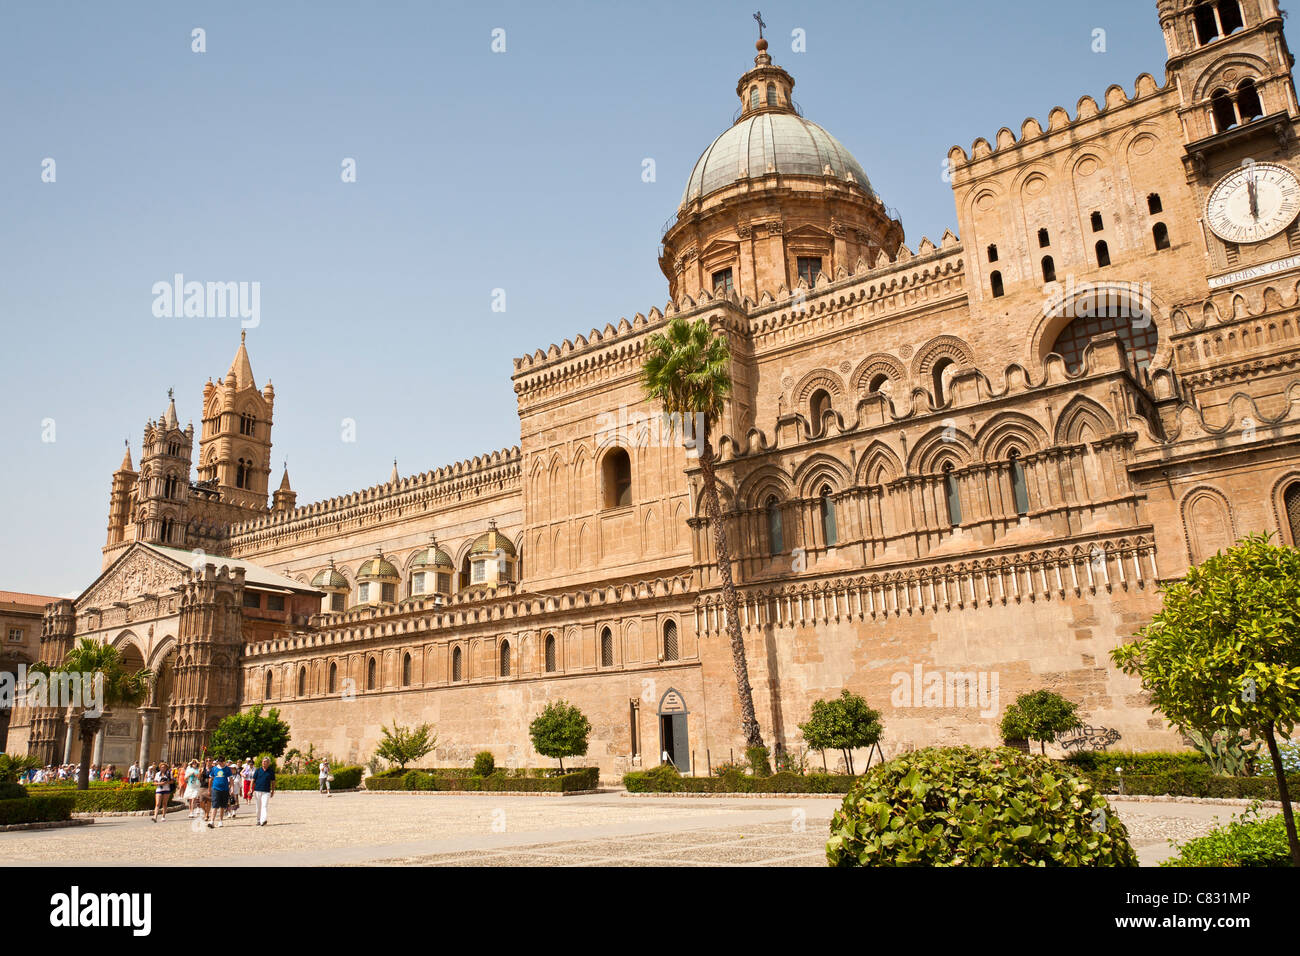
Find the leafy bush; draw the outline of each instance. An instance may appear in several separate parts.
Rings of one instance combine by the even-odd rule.
[[[1165,795],[1210,798],[1236,798],[1272,800],[1280,799],[1277,781],[1272,776],[1242,777],[1215,775],[1206,763],[1149,773],[1131,773],[1125,770],[1122,777],[1124,795]],[[1116,774],[1113,766],[1081,771],[1097,789],[1105,793],[1118,792],[1120,788],[1120,776]],[[1287,778],[1292,796],[1300,792],[1300,775]]]
[[[70,795],[42,795],[0,801],[0,826],[36,822],[45,822],[69,820],[73,811],[74,797]]]
[[[675,792],[682,789],[683,776],[670,764],[664,764],[647,771],[634,771],[624,775],[624,785],[629,792]]]
[[[1204,755],[1191,751],[1159,751],[1139,752],[1117,751],[1084,751],[1071,754],[1064,761],[1080,771],[1093,772],[1113,771],[1115,767],[1122,767],[1125,774],[1154,774],[1177,771],[1209,769],[1209,765]]]
[[[478,776],[487,776],[493,773],[495,766],[495,762],[493,754],[487,750],[477,753],[474,759],[473,770],[473,775]]]
[[[319,774],[303,774],[277,774],[275,781],[276,790],[296,791],[315,790],[319,789]],[[345,790],[359,787],[363,768],[355,765],[330,768],[334,778],[330,785],[333,790]]]
[[[831,866],[1137,866],[1137,860],[1122,822],[1112,814],[1106,800],[1088,781],[1061,764],[1006,748],[993,750],[962,748],[928,748],[904,755],[870,770],[852,789],[832,818],[827,857]]]
[[[788,772],[802,775],[807,772],[807,761],[804,753],[797,756],[786,750],[781,750],[777,755],[776,766],[777,772]]]
[[[17,799],[22,799],[29,796],[28,790],[21,784],[14,782],[0,782],[0,800]]]
[[[591,730],[590,721],[577,707],[562,699],[547,704],[540,715],[530,723],[530,736],[535,750],[541,755],[559,759],[561,771],[565,757],[586,755],[588,748],[588,740]]]
[[[844,765],[851,775],[854,771],[852,753],[853,749],[869,747],[879,742],[884,730],[880,713],[869,706],[863,697],[844,689],[839,698],[815,701],[812,705],[808,721],[798,725],[808,746],[823,753],[828,749],[839,749],[844,756]]]
[[[1040,753],[1045,752],[1045,743],[1055,740],[1060,733],[1079,727],[1078,706],[1056,693],[1048,690],[1040,690],[1019,695],[1004,713],[1000,726],[1002,736],[1005,741],[1040,741]]]
[[[727,772],[715,777],[683,777],[669,764],[646,771],[635,771],[624,775],[623,782],[629,792],[751,793],[847,793],[858,778],[847,775],[834,775],[818,772],[803,775],[785,771],[764,777],[757,777],[737,771],[742,765],[726,764]]]
[[[571,770],[561,775],[510,775],[503,773],[494,773],[486,776],[468,775],[445,776],[419,770],[409,771],[400,778],[369,779],[368,784],[369,789],[409,791],[429,790],[440,791],[525,792],[571,792],[597,789],[600,769],[592,767]]]
[[[431,725],[425,723],[413,728],[407,728],[395,723],[391,730],[385,726],[381,726],[382,739],[376,750],[376,755],[396,765],[398,769],[404,769],[406,765],[422,758],[435,748],[438,736],[433,732]]]
[[[268,753],[278,757],[284,754],[291,733],[287,724],[279,719],[280,713],[277,708],[272,708],[263,717],[261,705],[256,705],[246,712],[227,716],[218,723],[211,736],[208,752],[215,757],[222,756],[235,760],[254,754]]]
[[[1263,820],[1251,819],[1258,810],[1253,808],[1241,817],[1198,838],[1193,839],[1179,847],[1177,855],[1162,862],[1163,867],[1286,867],[1292,865],[1284,818],[1279,814]]]
[[[157,803],[153,785],[128,785],[112,789],[91,789],[83,791],[72,791],[75,801],[73,811],[79,813],[129,812],[153,809]]]
[[[772,773],[768,749],[764,746],[752,746],[746,748],[746,758],[751,772],[756,776],[767,777]]]

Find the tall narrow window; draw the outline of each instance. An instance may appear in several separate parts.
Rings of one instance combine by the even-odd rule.
[[[609,627],[605,627],[602,631],[600,649],[602,667],[612,667],[614,664],[614,644],[612,632]]]
[[[511,675],[511,659],[510,655],[511,651],[509,641],[503,640],[500,647],[499,654],[499,676],[503,677],[507,677]]]
[[[1020,460],[1021,454],[1018,449],[1012,449],[1009,456],[1010,460],[1010,472],[1013,502],[1016,514],[1022,516],[1028,514],[1029,507],[1028,503],[1027,486],[1024,469]]]
[[[411,685],[412,681],[412,658],[409,652],[404,654],[402,666],[402,686],[406,687]]]
[[[777,91],[774,84],[769,83],[767,87],[766,96],[766,102],[769,107],[774,107],[778,105]]]
[[[955,364],[951,358],[943,358],[936,363],[932,371],[932,381],[935,406],[939,407],[946,403],[947,399],[945,387],[944,375],[947,370]]]
[[[1056,271],[1053,256],[1045,256],[1041,263],[1043,279],[1044,283],[1051,283],[1056,281]]]
[[[367,690],[373,690],[376,688],[377,672],[377,666],[375,657],[368,658],[367,669],[367,675],[366,682]]]
[[[1253,80],[1248,78],[1242,81],[1237,88],[1237,99],[1238,121],[1244,124],[1251,121],[1263,115],[1263,109],[1257,88]]]
[[[814,436],[822,433],[825,414],[831,410],[831,398],[829,392],[823,389],[818,389],[812,395],[810,401],[811,423]]]
[[[333,612],[341,612],[346,610],[346,596],[341,593],[332,593],[330,600],[330,610]]]
[[[675,620],[666,620],[663,626],[663,660],[668,661],[675,661],[679,659],[678,629]]]
[[[265,676],[264,699],[271,699],[273,687],[273,672],[268,670]]]
[[[819,497],[820,518],[822,527],[823,536],[826,547],[834,547],[837,541],[836,517],[835,506],[830,485],[823,485]]]
[[[1104,228],[1103,216],[1099,211],[1094,211],[1091,215],[1091,226],[1093,232],[1101,232]]]
[[[998,249],[996,244],[990,244],[987,249],[987,260],[990,264],[998,262]]]
[[[1152,193],[1147,197],[1149,213],[1154,215],[1161,213],[1163,209],[1161,197],[1156,193]]]
[[[544,663],[546,672],[555,672],[557,669],[557,655],[556,640],[553,634],[548,634],[545,641],[544,654],[545,658]]]
[[[453,649],[452,662],[452,682],[460,682],[463,678],[463,659],[461,647],[457,647]]]
[[[713,293],[716,296],[728,295],[734,290],[733,271],[730,267],[713,273],[712,277]]]
[[[300,668],[298,676],[298,688],[297,695],[300,697],[306,697],[306,681],[307,673],[305,668]]]
[[[337,663],[331,661],[328,674],[328,692],[332,694],[336,692],[337,684]]]
[[[760,105],[760,93],[758,87],[756,86],[751,88],[750,95],[750,105],[751,109],[757,109]]]
[[[1038,233],[1038,239],[1040,248],[1047,248],[1050,244],[1050,240],[1049,231],[1045,228],[1041,228]]]
[[[797,257],[797,270],[799,278],[803,279],[810,288],[814,285],[817,277],[822,271],[822,257]]]
[[[608,452],[604,460],[603,471],[605,482],[605,508],[631,507],[632,503],[632,483],[630,459],[628,453],[619,447]]]
[[[1109,251],[1107,242],[1103,240],[1097,243],[1095,249],[1097,259],[1098,267],[1103,268],[1108,267],[1111,263]]]
[[[990,279],[992,296],[995,298],[1003,297],[1005,293],[1002,273],[998,270],[991,273]]]
[[[1218,0],[1217,7],[1221,31],[1224,36],[1229,35],[1244,26],[1244,21],[1239,0]]]
[[[953,527],[959,527],[962,522],[962,514],[958,482],[954,470],[952,463],[946,463],[943,468],[943,478],[949,523]]]
[[[1290,544],[1294,547],[1300,547],[1300,482],[1294,482],[1286,488],[1283,497],[1285,512],[1285,518],[1291,537]]]
[[[1236,109],[1231,96],[1226,89],[1221,88],[1211,93],[1211,108],[1214,119],[1216,132],[1223,132],[1229,130],[1237,125]]]
[[[774,495],[767,499],[766,506],[766,514],[769,543],[769,555],[778,555],[784,552],[783,530],[781,509],[778,500]]]
[[[1207,44],[1218,38],[1220,34],[1220,30],[1214,3],[1210,2],[1197,7],[1194,12],[1194,22],[1197,41],[1201,45]]]
[[[1158,222],[1153,228],[1153,238],[1156,251],[1170,249],[1171,245],[1168,229],[1166,224],[1162,222]]]

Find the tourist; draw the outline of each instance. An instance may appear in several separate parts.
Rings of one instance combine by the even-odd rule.
[[[139,784],[141,771],[138,762],[133,761],[128,770],[127,779],[130,784]]]
[[[244,801],[252,801],[253,785],[253,781],[254,775],[257,769],[252,758],[248,756],[245,760],[241,768],[241,779]]]
[[[328,757],[322,759],[318,769],[319,783],[319,792],[323,792],[332,797],[330,786],[333,776],[329,769]]]
[[[199,814],[200,772],[198,760],[192,759],[184,771],[184,785],[183,798],[189,806],[189,817],[194,818]]]
[[[265,826],[267,822],[270,798],[274,795],[276,772],[271,768],[269,758],[262,758],[261,767],[255,770],[253,778],[253,793],[257,814],[257,826]]]
[[[161,811],[161,819],[165,822],[167,809],[172,791],[172,777],[166,762],[162,762],[159,767],[154,780],[155,784],[155,807],[150,819],[156,823],[159,819],[158,815]]]
[[[232,771],[227,765],[225,759],[219,756],[215,765],[210,772],[210,782],[212,814],[215,819],[215,827],[222,827],[226,809],[229,804]],[[213,828],[214,822],[210,818],[206,826]]]

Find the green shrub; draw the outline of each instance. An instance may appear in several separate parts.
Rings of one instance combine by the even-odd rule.
[[[1124,795],[1161,795],[1212,798],[1279,800],[1280,796],[1276,779],[1271,777],[1246,777],[1222,776],[1212,773],[1208,764],[1148,773],[1124,773],[1122,777]],[[1112,768],[1082,772],[1096,788],[1105,793],[1119,793],[1121,778]],[[1293,799],[1300,791],[1300,776],[1287,778]]]
[[[492,774],[495,768],[495,762],[493,754],[489,751],[483,751],[475,755],[473,769],[473,775],[478,776],[487,776]]]
[[[570,792],[596,789],[599,781],[599,768],[570,769],[562,775],[545,775],[541,773],[524,775],[511,775],[496,772],[486,776],[471,776],[467,771],[457,775],[447,775],[440,771],[433,772],[418,770],[407,771],[401,778],[369,778],[367,788],[377,790],[408,791],[432,790],[441,791],[527,792]]]
[[[1140,774],[1161,773],[1169,771],[1208,769],[1209,765],[1203,754],[1192,751],[1174,752],[1162,751],[1140,752],[1112,751],[1086,751],[1070,754],[1064,761],[1080,771],[1113,771],[1115,767],[1122,767],[1126,775],[1131,773]]]
[[[318,774],[287,774],[277,774],[275,785],[277,790],[295,791],[318,790],[320,782]],[[330,769],[335,779],[329,784],[333,790],[345,790],[359,787],[363,768],[359,766],[343,766]]]
[[[1177,855],[1162,862],[1163,867],[1288,867],[1292,865],[1284,818],[1279,814],[1263,820],[1251,819],[1253,811],[1179,847]]]
[[[746,748],[746,759],[753,774],[758,777],[767,777],[772,773],[768,749],[764,746],[752,746]]]
[[[847,775],[834,775],[818,772],[803,775],[784,771],[765,777],[757,777],[735,771],[739,765],[730,764],[727,771],[720,776],[708,777],[683,777],[669,764],[646,771],[632,772],[624,775],[624,784],[629,792],[752,793],[847,793],[858,778]]]
[[[1112,813],[1106,800],[1088,781],[1060,763],[1002,747],[995,750],[964,748],[926,748],[898,757],[867,772],[852,789],[832,818],[827,857],[831,866],[1137,866],[1137,860],[1122,822]]]
[[[41,795],[14,799],[0,800],[0,825],[8,825],[37,822],[45,822],[69,820],[73,811],[74,801],[73,796],[55,795]]]
[[[624,775],[624,785],[629,792],[675,792],[682,789],[683,776],[670,764],[664,764],[647,771],[634,771]]]
[[[22,784],[11,782],[0,782],[0,800],[21,799],[29,797],[28,790]]]
[[[74,800],[74,813],[89,813],[127,812],[153,809],[157,803],[153,785],[122,786],[115,789],[92,789],[84,791],[69,791]]]

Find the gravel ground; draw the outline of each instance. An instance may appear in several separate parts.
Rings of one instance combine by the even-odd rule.
[[[272,799],[269,826],[258,828],[249,809],[218,830],[194,825],[184,812],[170,814],[165,824],[138,817],[103,817],[93,827],[0,834],[0,865],[340,865],[557,866],[825,865],[824,848],[829,820],[840,801],[774,798],[762,800],[637,798],[612,792],[571,798],[516,797],[506,800],[487,795],[437,797],[346,793],[327,798],[314,793],[285,792]],[[1113,802],[1145,866],[1171,855],[1168,839],[1188,840],[1240,812],[1240,808],[1203,804]]]

